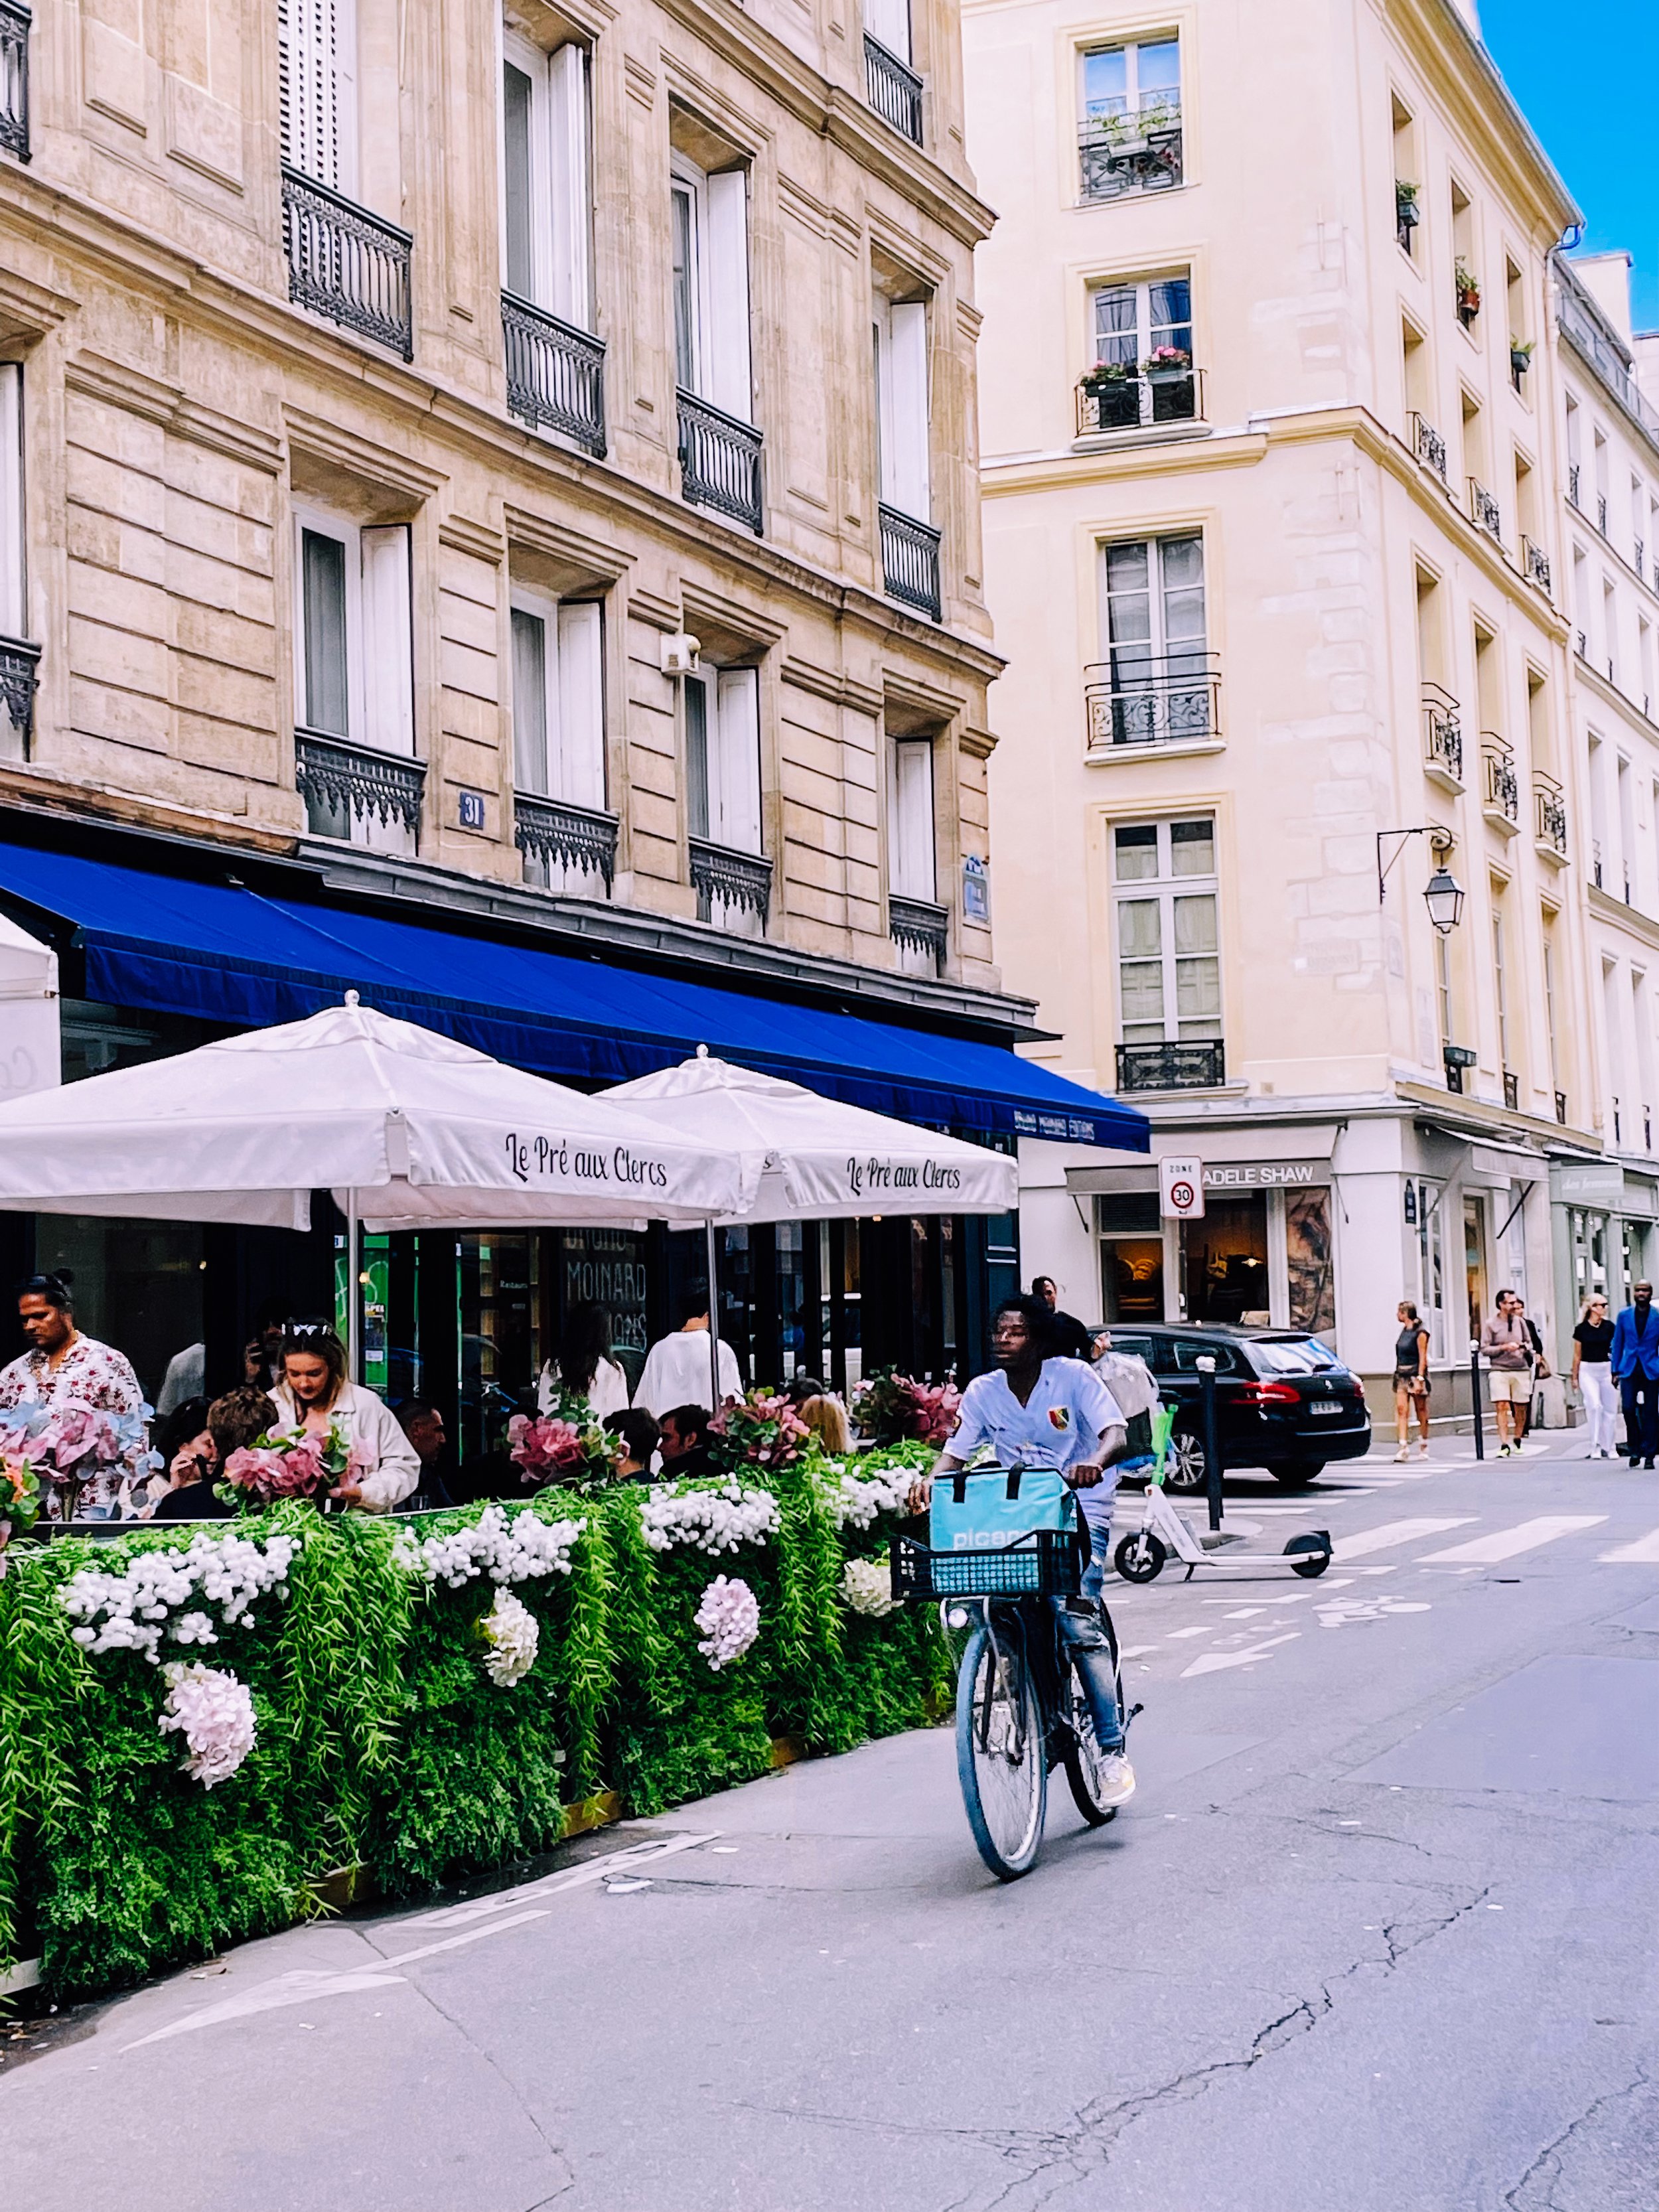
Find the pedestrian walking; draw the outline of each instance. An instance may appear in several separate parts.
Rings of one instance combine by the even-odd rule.
[[[1533,1355],[1532,1388],[1525,1400],[1516,1401],[1515,1407],[1517,1425],[1516,1443],[1523,1443],[1529,1431],[1534,1405],[1539,1402],[1538,1385],[1551,1374],[1541,1337],[1536,1324],[1526,1313],[1523,1301],[1518,1294],[1513,1294],[1513,1311],[1525,1328]]]
[[[1498,1456],[1510,1457],[1516,1455],[1515,1407],[1528,1400],[1532,1386],[1532,1346],[1524,1324],[1515,1310],[1518,1302],[1512,1291],[1499,1291],[1495,1316],[1482,1327],[1479,1350],[1489,1361],[1491,1396],[1498,1437]]]
[[[1589,1458],[1612,1460],[1618,1455],[1614,1448],[1618,1401],[1612,1377],[1611,1354],[1615,1329],[1608,1317],[1606,1296],[1593,1296],[1585,1302],[1574,1333],[1571,1382],[1581,1393],[1586,1411],[1589,1436]]]
[[[1414,1410],[1419,1431],[1418,1456],[1427,1456],[1429,1451],[1431,1382],[1429,1370],[1430,1336],[1414,1303],[1402,1300],[1396,1308],[1400,1330],[1396,1341],[1394,1381],[1397,1437],[1396,1462],[1411,1459],[1410,1429]]]
[[[1617,1318],[1610,1356],[1611,1376],[1620,1389],[1626,1424],[1626,1443],[1632,1468],[1639,1461],[1646,1470],[1653,1470],[1659,1449],[1659,1316],[1653,1311],[1653,1285],[1644,1280],[1634,1285],[1632,1304],[1621,1310]]]
[[[1093,1335],[1080,1320],[1058,1307],[1058,1286],[1052,1277],[1039,1274],[1031,1280],[1031,1296],[1041,1299],[1048,1309],[1053,1355],[1091,1362],[1097,1347]]]
[[[421,1460],[392,1412],[371,1389],[349,1379],[345,1346],[332,1329],[323,1323],[290,1322],[282,1345],[282,1376],[270,1393],[279,1417],[270,1433],[281,1437],[307,1431],[325,1437],[337,1425],[357,1454],[360,1474],[343,1481],[332,1494],[341,1504],[368,1511],[384,1512],[411,1494],[420,1484]]]

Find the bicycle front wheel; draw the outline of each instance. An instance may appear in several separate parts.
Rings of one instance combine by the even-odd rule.
[[[1035,1863],[1042,1838],[1047,1793],[1046,1745],[1040,1707],[1023,1645],[1011,1638],[994,1644],[982,1624],[969,1637],[958,1674],[957,1741],[959,1780],[973,1839],[988,1868],[1002,1881],[1018,1879]]]

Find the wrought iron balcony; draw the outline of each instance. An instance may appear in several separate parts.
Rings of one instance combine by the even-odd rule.
[[[525,857],[600,875],[609,893],[614,878],[618,825],[615,815],[520,791],[514,796],[514,842]]]
[[[1603,878],[1603,854],[1600,839],[1592,839],[1592,872],[1594,885],[1599,890],[1604,888]]]
[[[296,784],[313,817],[312,827],[321,835],[348,835],[357,818],[402,823],[413,837],[418,836],[427,763],[411,757],[391,755],[353,744],[337,736],[302,729],[295,732]],[[318,824],[318,815],[328,824],[344,823],[344,830]]]
[[[0,638],[0,705],[18,732],[27,757],[33,734],[34,702],[38,686],[38,667],[42,647],[25,641]]]
[[[1607,495],[1598,493],[1596,505],[1596,528],[1604,538],[1607,535],[1608,506]]]
[[[1077,434],[1084,436],[1155,427],[1164,423],[1203,419],[1202,372],[1190,366],[1109,377],[1091,370],[1079,382],[1077,392]]]
[[[513,295],[503,292],[501,301],[509,410],[532,428],[546,427],[565,434],[598,457],[604,458],[606,449],[604,389],[605,343]]]
[[[1225,1081],[1224,1044],[1221,1039],[1169,1041],[1120,1044],[1116,1047],[1117,1088],[1121,1092],[1194,1090],[1219,1088]]]
[[[948,910],[943,905],[889,893],[890,935],[899,945],[907,945],[942,960],[948,945]]]
[[[1219,657],[1196,650],[1159,657],[1134,658],[1120,647],[1108,662],[1091,664],[1085,670],[1088,754],[1093,757],[1106,757],[1121,746],[1219,738]]]
[[[354,204],[330,188],[283,164],[282,172],[284,241],[289,266],[290,301],[385,346],[407,362],[412,358],[411,234]]]
[[[938,623],[941,618],[940,532],[930,526],[882,504],[878,511],[884,587],[888,595]]]
[[[1638,580],[1645,581],[1645,547],[1644,539],[1638,536],[1633,541],[1632,554],[1632,565]]]
[[[30,159],[29,73],[29,39],[32,22],[31,10],[19,0],[0,0],[0,147],[26,164]]]
[[[1549,560],[1543,550],[1530,538],[1523,537],[1522,540],[1524,569],[1528,580],[1540,589],[1547,599],[1552,595],[1552,573]]]
[[[1566,859],[1568,848],[1568,823],[1561,787],[1554,779],[1540,771],[1534,771],[1534,817],[1535,842],[1547,857]]]
[[[1498,732],[1480,732],[1483,777],[1483,811],[1487,820],[1510,836],[1519,828],[1520,790],[1514,766],[1512,748]]]
[[[1173,188],[1183,181],[1183,146],[1181,105],[1178,97],[1166,93],[1152,97],[1138,110],[1085,118],[1079,126],[1080,197],[1086,201],[1107,200],[1134,193]]]
[[[690,878],[698,894],[700,917],[708,920],[715,903],[748,909],[758,915],[763,925],[769,916],[773,867],[771,860],[763,854],[739,851],[693,836],[689,840]]]
[[[1471,517],[1477,525],[1499,541],[1502,536],[1501,513],[1498,500],[1471,476],[1468,480],[1468,486]]]
[[[1449,464],[1448,451],[1444,439],[1419,412],[1413,412],[1410,417],[1412,448],[1418,460],[1437,475],[1443,484],[1449,484]]]
[[[763,434],[683,389],[678,393],[679,447],[684,495],[689,502],[713,508],[760,535],[764,528],[762,497]]]
[[[923,143],[922,113],[923,81],[911,68],[866,31],[864,39],[867,97],[870,107],[899,133],[918,146]]]
[[[1422,691],[1425,772],[1459,792],[1463,787],[1463,748],[1459,702],[1438,684],[1424,683]]]

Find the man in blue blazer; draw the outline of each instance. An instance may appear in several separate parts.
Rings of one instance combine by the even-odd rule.
[[[1617,1318],[1611,1352],[1611,1375],[1620,1389],[1626,1426],[1626,1443],[1632,1468],[1640,1461],[1645,1469],[1653,1470],[1659,1447],[1659,1315],[1653,1310],[1653,1286],[1644,1280],[1634,1285],[1633,1304],[1621,1310]]]

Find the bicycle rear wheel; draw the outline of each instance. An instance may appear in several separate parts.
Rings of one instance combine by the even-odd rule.
[[[1097,1734],[1092,1714],[1075,1667],[1066,1668],[1063,1716],[1069,1723],[1073,1741],[1063,1761],[1073,1798],[1085,1823],[1092,1826],[1103,1826],[1115,1818],[1118,1807],[1101,1802],[1100,1790],[1104,1753]],[[1125,1704],[1117,1637],[1109,1613],[1102,1607],[1102,1624],[1110,1644],[1118,1713],[1127,1735],[1128,1712]]]
[[[1023,1644],[1007,1636],[994,1645],[983,1623],[971,1633],[961,1662],[957,1690],[957,1742],[959,1779],[971,1833],[985,1865],[1001,1881],[1014,1880],[1030,1869],[1041,1848],[1046,1808],[1048,1757],[1042,1715]]]

